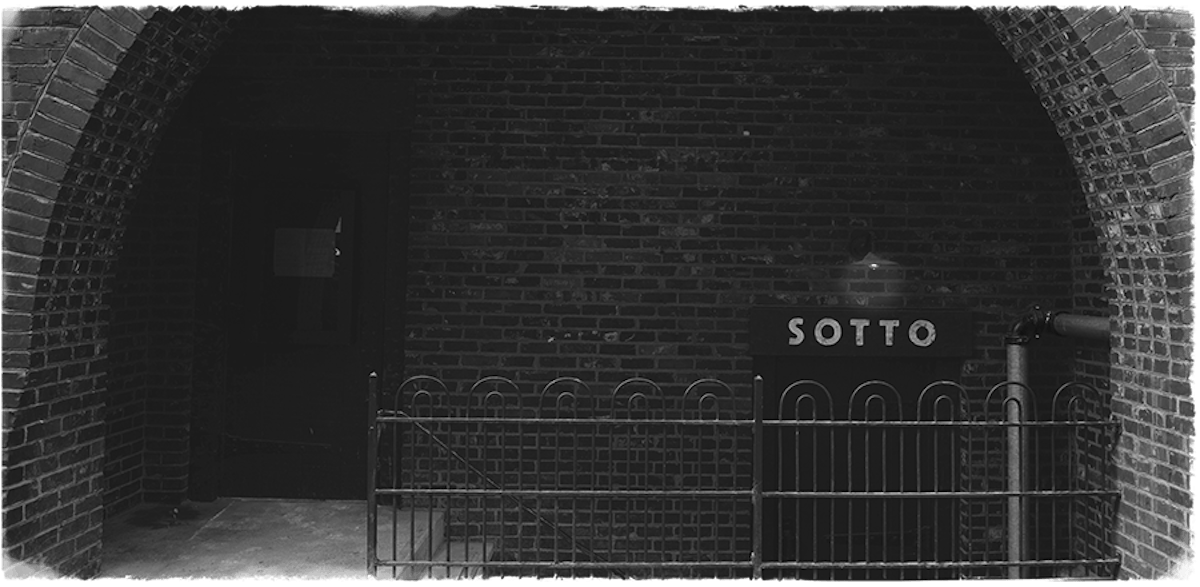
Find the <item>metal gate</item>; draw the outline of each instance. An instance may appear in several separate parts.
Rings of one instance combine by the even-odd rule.
[[[925,387],[915,405],[901,405],[896,388],[876,380],[852,389],[845,413],[835,413],[834,395],[817,381],[796,381],[780,393],[778,419],[764,419],[762,378],[740,394],[722,381],[704,378],[670,393],[652,381],[635,376],[599,394],[578,378],[559,378],[530,393],[506,378],[488,377],[455,394],[438,378],[417,376],[381,396],[373,375],[369,392],[368,573],[399,578],[490,576],[665,578],[923,579],[985,577],[1116,576],[1110,529],[1117,499],[1107,472],[1118,426],[1113,420],[1096,418],[1100,399],[1092,387],[1065,384],[1044,403],[1046,418],[1038,418],[1034,406],[1016,406],[1006,381],[972,403],[962,386],[944,381]]]

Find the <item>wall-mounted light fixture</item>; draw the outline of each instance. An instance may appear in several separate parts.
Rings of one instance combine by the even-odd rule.
[[[859,266],[864,266],[872,270],[887,266],[899,265],[875,250],[872,233],[864,228],[854,228],[851,232],[847,250],[853,260],[850,265]]]
[[[899,264],[896,262],[879,255],[872,251],[867,253],[860,259],[854,262],[853,265],[863,266],[867,266],[869,269],[874,270],[887,266],[894,266]]]

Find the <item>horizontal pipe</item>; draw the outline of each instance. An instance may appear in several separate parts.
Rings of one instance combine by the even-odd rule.
[[[1097,339],[1108,339],[1110,333],[1109,318],[1098,316],[1087,316],[1062,313],[1055,313],[1050,321],[1050,327],[1052,331],[1061,336]]]
[[[971,428],[988,427],[999,428],[1030,427],[1057,428],[1117,427],[1122,425],[1118,420],[1075,420],[1010,422],[995,420],[871,420],[762,420],[762,426],[776,428],[855,428]],[[420,423],[446,423],[469,424],[480,423],[503,424],[575,424],[600,428],[615,425],[694,425],[699,426],[716,425],[749,428],[756,423],[752,420],[690,421],[684,420],[648,420],[545,419],[434,417],[380,417],[378,421],[385,424]]]
[[[1006,561],[896,561],[892,562],[882,561],[860,562],[854,561],[808,562],[764,562],[761,567],[769,569],[787,568],[792,569],[938,569],[981,568],[1030,567],[1064,566],[1075,567],[1081,565],[1110,565],[1119,563],[1120,559],[1113,557],[1108,558],[1023,561],[1017,564]]]
[[[379,488],[377,495],[480,496],[498,495],[513,496],[578,498],[631,497],[724,498],[744,498],[753,496],[753,490],[577,490],[563,489],[553,490],[438,488]],[[1114,490],[1030,490],[1026,491],[875,491],[853,492],[827,491],[762,491],[763,497],[804,499],[829,498],[864,499],[890,498],[897,499],[993,499],[1003,497],[1023,496],[1033,498],[1058,498],[1088,496],[1117,498],[1121,492]]]
[[[506,489],[502,488],[482,489],[448,487],[446,488],[381,488],[377,490],[377,495],[484,496],[500,495],[509,497],[536,496],[548,497],[553,496],[566,498],[571,497],[582,499],[589,498],[618,497],[668,497],[687,498],[691,497],[704,498],[745,498],[753,496],[753,489],[735,490],[723,490],[719,489],[705,490],[672,489],[652,490],[619,489],[603,490],[539,489]]]
[[[619,561],[515,561],[502,560],[498,561],[411,561],[392,560],[379,562],[380,566],[397,567],[454,567],[556,569],[600,569],[615,568],[631,570],[642,569],[655,569],[704,567],[725,569],[727,568],[752,567],[752,562],[748,560],[710,561],[663,561],[653,562]]]
[[[849,492],[831,491],[772,491],[763,493],[764,497],[801,499],[818,498],[862,498],[866,499],[881,498],[929,499],[942,498],[965,499],[992,499],[1001,497],[1022,496],[1034,498],[1056,498],[1089,496],[1115,498],[1121,496],[1118,490],[1030,490],[1021,492],[1003,491],[915,491],[909,492],[887,491]]]
[[[1096,339],[1108,339],[1110,330],[1108,317],[1079,315],[1065,312],[1056,312],[1044,311],[1036,306],[1012,324],[1005,338],[1007,344],[1025,345],[1039,338],[1044,332],[1049,331],[1061,336]]]
[[[648,562],[626,561],[616,562],[554,561],[381,561],[379,566],[402,567],[467,567],[516,568],[593,569],[619,567],[632,569],[643,568],[688,568],[693,567],[748,568],[752,566],[752,561],[670,561]],[[795,561],[763,562],[761,567],[773,569],[783,568],[792,569],[946,569],[969,568],[1000,568],[1012,566],[1008,561],[982,561],[846,561],[812,562]],[[1120,559],[1113,557],[1103,558],[1023,561],[1017,565],[1023,567],[1074,566],[1085,565],[1110,565],[1119,563]]]
[[[754,424],[754,420],[708,420],[629,418],[625,419],[584,417],[560,418],[511,417],[437,416],[412,416],[396,411],[381,410],[377,421],[381,423],[496,423],[556,425],[572,424],[598,427],[620,425],[678,424],[701,427],[731,426],[749,427]]]

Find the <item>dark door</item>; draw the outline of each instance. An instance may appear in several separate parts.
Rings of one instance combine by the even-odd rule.
[[[768,500],[764,505],[764,560],[787,562],[885,562],[952,559],[954,545],[954,504],[946,500],[840,498]],[[807,427],[768,429],[764,444],[764,483],[766,490],[840,492],[952,490],[950,440],[943,434],[919,433],[912,429]],[[785,359],[757,357],[754,366],[764,377],[764,417],[803,420],[848,419],[877,421],[916,420],[918,395],[925,386],[935,381],[958,378],[959,362],[953,359],[846,357]],[[856,579],[874,580],[943,578],[938,571],[820,571],[782,571],[772,576],[808,579]],[[781,395],[791,383],[805,379],[817,380],[827,387],[831,401],[814,409],[812,402],[780,404]],[[897,389],[897,402],[885,388],[874,386],[863,390],[882,399],[850,406],[851,395],[859,385],[875,380],[886,381]]]
[[[230,296],[233,301],[229,342],[229,381],[222,425],[219,494],[230,496],[302,498],[363,498],[365,494],[365,382],[369,371],[381,369],[386,250],[389,142],[386,134],[321,131],[270,130],[238,132],[232,171],[234,191]]]

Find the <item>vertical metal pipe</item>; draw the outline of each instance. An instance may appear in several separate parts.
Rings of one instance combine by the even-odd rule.
[[[392,477],[389,488],[399,488],[405,476],[401,469],[403,450],[400,446],[403,435],[399,423],[392,423],[391,428],[392,464]],[[406,426],[409,432],[407,447],[409,445],[409,461],[412,470],[408,474],[411,486],[415,489],[419,483],[417,480],[421,474],[418,462],[418,445],[416,428],[411,422]],[[391,500],[391,562],[398,562],[400,554],[398,520],[400,513],[400,496],[393,496]],[[409,561],[415,560],[416,504],[421,497],[409,498],[409,556]],[[400,567],[392,565],[393,580],[401,574],[409,577],[413,566]],[[400,395],[396,394],[393,399],[393,410],[401,405]]]
[[[376,487],[378,432],[376,427],[378,378],[377,372],[370,372],[368,385],[367,446],[367,573],[369,577],[374,578],[376,573],[377,563],[377,516]]]
[[[763,377],[759,375],[754,377],[753,394],[753,499],[752,578],[759,581],[762,577],[762,557],[763,492],[762,482],[763,474],[762,460],[763,424]]]
[[[1007,432],[1008,440],[1008,491],[1018,493],[1024,491],[1023,470],[1023,430],[1019,424],[1023,421],[1024,412],[1029,400],[1025,387],[1028,381],[1027,364],[1027,345],[1010,340],[1006,346],[1007,362],[1007,381],[1020,385],[1009,385],[1006,406],[1007,419],[1010,425]],[[1019,495],[1010,495],[1008,502],[1007,534],[1008,538],[1008,560],[1012,563],[1018,563],[1024,560],[1024,525],[1023,498]],[[1015,565],[1009,567],[1009,579],[1019,579],[1022,575],[1022,567]]]
[[[409,483],[415,488],[417,484],[416,480],[420,474],[416,458],[417,452],[417,439],[414,425],[407,422],[403,424],[410,430],[408,441],[410,459],[403,458],[404,437],[400,422],[379,423],[381,434],[386,430],[390,430],[391,460],[392,479],[384,485],[389,488],[400,488],[407,478]],[[390,518],[390,537],[391,541],[389,562],[394,563],[400,560],[401,554],[400,523],[402,496],[392,494],[387,501]],[[412,566],[401,567],[391,564],[392,578],[411,576]],[[391,408],[397,413],[402,406],[399,392],[393,396]],[[416,521],[409,524],[410,531],[415,533]],[[406,473],[402,468],[407,462],[412,470]],[[415,520],[415,511],[409,515],[409,520]],[[408,561],[415,560],[411,550]],[[410,501],[408,508],[413,512],[413,506]],[[415,543],[415,538],[409,544]]]

